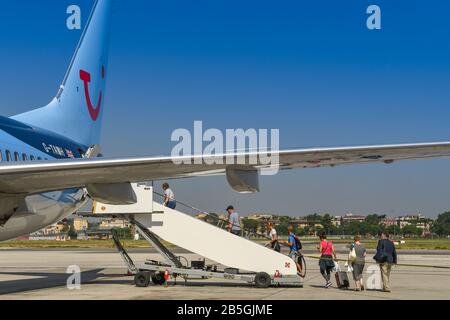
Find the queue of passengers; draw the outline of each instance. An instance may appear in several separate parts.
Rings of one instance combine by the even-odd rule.
[[[390,283],[390,274],[393,265],[397,264],[397,255],[395,246],[389,238],[389,234],[386,232],[382,232],[378,242],[375,256],[373,258],[379,266],[381,274],[382,290],[385,292],[391,292]],[[366,260],[367,250],[361,242],[361,236],[355,236],[349,252],[347,262],[350,268],[355,283],[356,291],[361,291],[365,289],[363,276]],[[328,288],[332,286],[331,279],[331,273],[336,267],[337,256],[333,243],[327,240],[326,234],[322,234],[320,237],[320,244],[318,249],[321,254],[321,257],[319,261],[320,271],[326,282],[325,287]]]
[[[378,242],[375,256],[373,258],[379,266],[381,272],[382,290],[385,292],[391,292],[390,283],[390,274],[393,265],[397,264],[397,255],[395,247],[387,232],[382,232]],[[357,235],[353,238],[354,242],[350,245],[347,262],[350,268],[355,284],[355,291],[360,291],[365,290],[364,281],[363,277],[366,261],[367,250],[361,241],[361,237]],[[317,248],[320,254],[319,264],[320,272],[325,280],[325,288],[330,288],[332,285],[331,276],[332,272],[336,271],[337,257],[336,251],[332,242],[327,239],[327,235],[324,233],[319,236],[320,242]],[[289,248],[289,256],[296,262],[298,273],[301,277],[303,273],[300,258],[301,243],[298,237],[294,233],[294,228],[292,225],[288,227],[289,236],[288,241],[280,242]],[[267,228],[270,241],[265,245],[280,253],[281,248],[277,233],[273,223],[269,222]]]
[[[378,242],[375,256],[373,258],[379,266],[381,272],[382,290],[385,292],[391,292],[390,283],[390,277],[392,266],[397,264],[397,255],[395,247],[387,232],[382,232]],[[294,234],[294,226],[290,225],[288,229],[289,236],[287,241],[280,242],[275,228],[273,222],[267,223],[267,229],[270,241],[265,245],[278,252],[281,252],[281,243],[289,248],[289,255],[296,263],[298,275],[304,277],[302,262],[301,260],[302,256],[300,252],[302,247],[299,237]],[[350,247],[347,263],[350,267],[351,272],[355,283],[356,291],[361,291],[365,289],[363,276],[365,265],[365,260],[367,253],[365,246],[361,242],[361,236],[355,236]],[[332,242],[327,239],[327,234],[323,233],[319,237],[320,242],[317,248],[320,254],[319,264],[320,272],[325,281],[325,288],[329,288],[332,286],[331,277],[332,272],[336,271],[337,261],[337,256],[335,248]],[[228,215],[227,220],[227,231],[237,236],[242,235],[242,229],[239,215],[236,211],[234,207],[230,205],[226,209]],[[172,209],[176,208],[176,204],[175,196],[168,183],[164,183],[162,187],[164,191],[164,196],[163,205]]]
[[[380,267],[382,284],[384,292],[391,292],[390,285],[390,275],[392,266],[397,263],[397,255],[395,247],[391,240],[389,240],[389,234],[383,231],[380,235],[375,256],[373,258]],[[294,234],[294,226],[290,225],[288,229],[289,236],[287,241],[279,241],[277,233],[273,223],[269,222],[267,225],[267,230],[270,241],[265,245],[278,252],[281,252],[281,243],[289,248],[289,255],[296,263],[298,276],[304,277],[304,275],[300,252],[302,247],[299,237]],[[365,260],[367,253],[365,246],[361,242],[361,236],[355,236],[349,250],[347,262],[350,268],[356,288],[355,291],[361,291],[365,289],[363,276],[365,265]],[[324,233],[319,236],[320,242],[318,248],[321,255],[319,262],[320,273],[325,280],[325,288],[329,288],[332,286],[331,277],[332,272],[336,271],[337,257],[335,248],[332,242],[327,239],[327,235]],[[239,236],[242,231],[239,216],[232,205],[226,209],[228,214],[228,222],[227,231]]]

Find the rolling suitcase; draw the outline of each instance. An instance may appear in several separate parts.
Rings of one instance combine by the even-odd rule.
[[[345,272],[339,271],[335,273],[336,283],[337,283],[337,287],[341,289],[348,289],[350,286],[350,282],[348,276],[349,275]]]

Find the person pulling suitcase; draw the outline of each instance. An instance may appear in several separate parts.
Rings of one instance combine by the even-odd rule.
[[[325,287],[328,288],[332,286],[331,279],[331,272],[335,267],[335,263],[333,259],[337,260],[335,249],[331,241],[327,241],[327,237],[325,233],[322,233],[319,238],[320,238],[320,244],[318,248],[321,254],[321,257],[319,261],[320,271],[322,275],[326,281]]]

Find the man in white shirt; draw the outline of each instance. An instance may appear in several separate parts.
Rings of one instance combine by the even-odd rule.
[[[176,208],[176,205],[175,196],[168,183],[164,183],[162,187],[164,191],[164,198],[163,205],[169,208],[174,209]]]

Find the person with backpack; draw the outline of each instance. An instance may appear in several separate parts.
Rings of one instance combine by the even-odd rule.
[[[391,292],[390,283],[390,276],[391,270],[393,265],[397,264],[397,254],[395,246],[389,238],[389,234],[386,232],[382,232],[380,235],[380,239],[378,242],[376,253],[373,258],[379,265],[381,272],[383,287],[383,292]]]
[[[322,233],[319,238],[320,238],[320,244],[318,248],[321,254],[321,257],[319,261],[320,272],[326,281],[325,287],[329,289],[332,285],[331,280],[331,272],[335,266],[333,258],[337,260],[335,249],[331,241],[327,241],[327,237],[325,233]]]
[[[302,275],[302,267],[300,263],[298,262],[299,260],[300,255],[299,251],[303,248],[299,239],[294,233],[294,226],[290,225],[288,228],[288,232],[289,234],[288,241],[284,243],[290,248],[289,257],[291,257],[295,262],[297,267],[297,271],[300,276]]]

